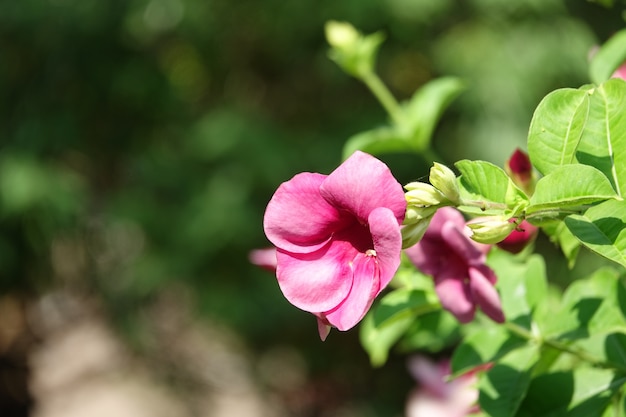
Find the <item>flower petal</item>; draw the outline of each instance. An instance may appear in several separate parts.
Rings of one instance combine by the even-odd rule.
[[[470,267],[469,271],[470,279],[470,286],[472,297],[486,315],[496,322],[501,323],[505,321],[505,318],[502,310],[500,298],[498,293],[493,285],[484,273],[485,272],[483,268],[479,269],[478,268]],[[484,267],[490,270],[488,267]]]
[[[249,261],[253,264],[273,272],[276,270],[277,261],[276,256],[276,248],[272,247],[270,248],[256,249],[249,251]]]
[[[471,297],[468,286],[462,278],[442,274],[435,277],[435,289],[443,307],[450,312],[462,323],[470,322],[474,318],[475,312],[475,306]]]
[[[442,262],[445,262],[445,257],[447,256],[445,243],[441,239],[436,240],[425,237],[415,245],[404,250],[410,261],[422,272],[434,276],[438,274],[442,267]]]
[[[329,204],[320,194],[319,188],[326,176],[321,174],[311,173],[301,173],[279,186],[267,206],[264,218],[264,228],[266,236],[277,247],[286,251],[296,253],[306,253],[316,251],[326,244],[334,231],[341,228],[343,224],[354,221]]]
[[[326,319],[334,326],[341,330],[348,330],[356,325],[364,316],[367,312],[380,289],[380,283],[376,257],[362,254],[359,253],[354,260],[353,267],[354,273],[353,284],[349,294],[339,306],[331,311],[325,313]]]
[[[448,247],[452,249],[456,254],[468,263],[468,265],[477,265],[485,262],[485,254],[475,245],[471,239],[464,234],[463,229],[451,222],[446,222],[441,229],[441,234]]]
[[[392,279],[401,263],[402,239],[401,230],[392,211],[388,208],[380,207],[372,211],[368,218],[369,229],[371,234],[379,270],[380,276],[380,290],[384,289]]]
[[[457,210],[451,207],[442,207],[435,213],[426,232],[424,237],[431,238],[441,239],[441,231],[444,224],[451,223],[462,229],[465,224],[465,220],[462,214]]]
[[[365,224],[371,212],[378,207],[387,207],[393,212],[398,224],[402,223],[406,209],[406,203],[403,188],[393,176],[390,170],[384,163],[370,155],[362,152],[357,151],[345,161],[326,178],[320,188],[321,195],[333,206],[341,208],[355,215],[361,223]]]
[[[352,286],[352,273],[351,263],[358,253],[349,242],[333,240],[327,245],[316,252],[301,254],[288,252],[278,249],[277,254],[277,277],[280,288],[287,300],[295,306],[303,310],[314,313],[328,311],[339,305],[348,295]]]

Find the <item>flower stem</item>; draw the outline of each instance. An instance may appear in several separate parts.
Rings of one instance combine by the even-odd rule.
[[[395,123],[400,124],[402,123],[401,109],[399,104],[389,90],[375,72],[369,71],[362,75],[362,80],[379,101],[384,108]]]

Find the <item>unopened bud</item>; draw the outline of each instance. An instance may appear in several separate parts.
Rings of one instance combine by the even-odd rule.
[[[325,30],[327,41],[331,47],[330,58],[336,62],[342,69],[351,75],[356,77],[362,79],[372,73],[374,69],[374,64],[378,50],[384,38],[381,33],[376,33],[368,35],[363,35],[350,24],[345,22],[330,21],[326,23]]]
[[[359,33],[351,24],[344,22],[330,21],[325,24],[325,32],[328,43],[331,47],[343,50],[348,50],[353,47],[360,37]]]
[[[456,204],[458,204],[460,197],[458,185],[456,180],[456,176],[452,170],[446,166],[435,162],[431,168],[429,177],[430,183],[445,195],[447,199]]]
[[[477,242],[487,244],[495,244],[505,239],[516,227],[515,223],[510,222],[509,219],[503,216],[490,216],[476,219],[466,223],[472,232],[471,238]]]
[[[411,247],[416,244],[421,240],[425,233],[430,223],[432,216],[421,220],[412,224],[405,226],[401,229],[402,239],[402,248],[405,249]]]
[[[413,182],[406,185],[404,189],[408,189],[405,195],[408,204],[420,207],[425,207],[436,206],[443,203],[448,203],[447,198],[438,190],[432,185],[420,182]]]
[[[506,161],[505,170],[514,183],[524,191],[528,195],[533,195],[536,179],[535,178],[532,165],[528,155],[520,149],[516,149],[507,162]]]
[[[409,225],[431,217],[437,210],[438,206],[420,207],[408,205],[407,208],[403,224],[405,225]]]
[[[515,254],[521,252],[528,244],[534,240],[538,232],[538,228],[525,220],[524,220],[503,240],[497,244],[498,247],[511,253]]]

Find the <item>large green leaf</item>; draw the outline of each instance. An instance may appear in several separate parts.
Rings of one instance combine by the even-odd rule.
[[[489,256],[488,263],[499,278],[497,285],[501,296],[502,305],[507,321],[513,322],[530,330],[532,311],[546,296],[548,290],[545,269],[545,264],[541,255],[532,255],[527,259],[521,260],[507,252],[493,249]]]
[[[620,195],[626,192],[626,81],[619,79],[611,79],[591,91],[589,112],[579,146],[576,151],[576,159],[581,163],[594,166],[605,174]]]
[[[528,145],[529,154],[534,166],[545,175],[550,173],[559,166],[578,162],[596,167],[608,178],[619,195],[626,191],[626,81],[619,79],[611,79],[596,88],[586,87],[578,90],[563,89],[552,92],[537,107],[529,130]]]
[[[495,417],[512,417],[516,415],[530,384],[533,369],[539,358],[539,347],[535,345],[529,345],[512,352],[496,363],[486,374],[481,377],[479,385],[480,390],[479,401],[481,408],[489,415]]]
[[[455,163],[456,168],[460,171],[461,175],[459,182],[461,186],[461,191],[464,198],[483,200],[507,205],[512,207],[520,204],[525,205],[529,201],[526,196],[511,180],[504,170],[494,164],[484,161],[478,161],[462,160]]]
[[[609,79],[616,69],[626,61],[626,29],[622,29],[611,36],[592,58],[589,69],[590,77],[594,83],[599,84]]]
[[[581,138],[582,132],[586,122],[589,104],[589,97],[587,92],[574,89],[559,89],[547,95],[535,110],[530,126],[528,138],[528,148],[529,156],[534,166],[544,175],[549,173],[559,166],[575,162],[575,152]]]
[[[626,233],[624,230],[626,226],[626,201],[610,200],[590,208],[582,215],[571,215],[565,218],[565,223],[569,230],[580,240],[582,244],[600,255],[605,257],[625,267],[626,267]]]
[[[574,281],[564,292],[559,310],[538,320],[544,337],[566,340],[573,340],[587,338],[591,335],[619,331],[626,331],[626,320],[620,306],[619,296],[624,294],[623,284],[616,270],[612,268],[606,267],[598,270],[588,277]]]
[[[528,214],[542,210],[560,209],[577,207],[592,203],[617,197],[616,193],[605,175],[594,167],[580,164],[570,164],[557,167],[549,174],[539,180],[536,185],[535,192],[530,200],[531,205],[526,210]]]

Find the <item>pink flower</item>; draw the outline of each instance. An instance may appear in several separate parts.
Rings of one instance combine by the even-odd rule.
[[[406,417],[463,417],[479,411],[477,404],[479,393],[476,386],[477,380],[476,369],[447,382],[446,381],[450,374],[450,368],[449,361],[445,360],[438,363],[434,363],[425,357],[415,356],[409,359],[408,367],[411,374],[420,384],[409,396],[406,407]]]
[[[435,281],[435,288],[443,307],[449,311],[463,324],[473,320],[477,305],[489,317],[497,322],[503,322],[504,318],[499,297],[494,285],[497,279],[495,274],[485,263],[489,245],[480,244],[467,237],[472,233],[467,228],[462,214],[454,208],[445,207],[438,210],[432,218],[430,225],[421,241],[406,250],[409,259],[424,273],[432,275]]]
[[[505,239],[497,244],[498,247],[504,250],[514,254],[521,252],[528,244],[534,240],[538,232],[538,228],[524,219],[517,228],[510,233]]]
[[[357,324],[369,309],[374,299],[391,280],[399,266],[402,242],[400,226],[404,218],[406,203],[403,190],[386,165],[370,155],[357,151],[329,175],[314,173],[300,173],[279,187],[268,204],[264,219],[264,227],[267,238],[277,247],[277,280],[284,295],[294,306],[317,315],[320,337],[324,340],[332,326],[342,330],[348,330]]]

